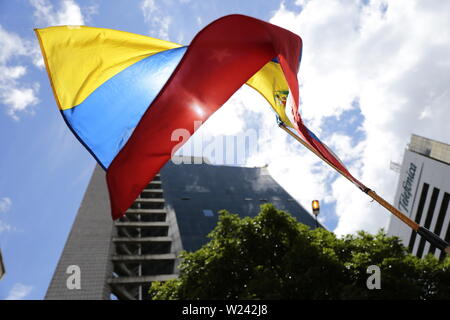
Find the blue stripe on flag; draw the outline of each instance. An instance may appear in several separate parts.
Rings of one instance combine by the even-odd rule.
[[[103,167],[107,169],[114,158],[128,140],[144,113],[165,84],[185,53],[187,46],[157,53],[134,64],[109,79],[86,98],[81,104],[70,109],[63,110],[63,115],[74,132],[91,153],[96,157]]]

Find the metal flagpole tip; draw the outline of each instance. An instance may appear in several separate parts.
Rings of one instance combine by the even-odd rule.
[[[278,126],[280,127],[284,125],[284,123],[281,119],[279,115],[277,113],[276,117],[276,121]]]

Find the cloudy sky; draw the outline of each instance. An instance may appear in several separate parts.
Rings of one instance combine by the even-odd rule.
[[[41,299],[44,295],[95,163],[66,127],[57,109],[32,28],[56,25],[86,25],[116,29],[157,37],[187,45],[195,34],[208,23],[224,15],[238,13],[249,15],[289,29],[302,37],[304,46],[300,74],[301,114],[309,127],[338,154],[355,176],[389,201],[393,200],[398,175],[389,169],[390,161],[400,162],[405,147],[412,133],[449,143],[450,99],[450,1],[383,0],[365,1],[312,0],[308,1],[203,1],[198,0],[80,1],[19,0],[0,2],[0,245],[8,272],[0,282],[0,299]],[[322,200],[321,222],[339,235],[363,229],[372,232],[388,225],[389,215],[344,178],[338,176],[312,154],[294,143],[276,124],[274,115],[264,100],[249,88],[243,87],[197,132],[194,138],[215,141],[252,130],[257,132],[257,146],[239,165],[256,166],[267,165],[272,176],[309,210],[311,199]],[[191,152],[188,144],[181,152]]]

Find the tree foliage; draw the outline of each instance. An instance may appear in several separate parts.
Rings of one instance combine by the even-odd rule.
[[[417,258],[408,253],[397,237],[388,237],[383,230],[374,235],[363,232],[338,238],[332,233],[323,229],[310,230],[307,226],[297,222],[290,214],[277,210],[271,203],[261,206],[261,212],[254,218],[241,218],[237,215],[222,210],[217,227],[209,234],[210,241],[196,252],[183,252],[179,278],[162,283],[153,282],[149,292],[153,299],[450,299],[450,258],[441,262],[430,255],[423,259]],[[369,276],[366,269],[371,265],[377,265],[381,271],[381,289],[368,290],[366,283]]]

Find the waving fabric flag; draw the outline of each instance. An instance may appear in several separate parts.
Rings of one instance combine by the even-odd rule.
[[[339,160],[304,126],[298,113],[299,95],[297,75],[301,56],[302,40],[296,34],[268,23],[243,15],[231,15],[218,19],[199,32],[188,47],[170,42],[125,32],[91,27],[53,27],[36,30],[56,100],[67,125],[107,172],[107,180],[110,196],[112,215],[114,219],[121,217],[152,178],[170,158],[173,150],[180,143],[171,139],[173,130],[184,128],[193,134],[195,121],[204,121],[227,101],[245,82],[263,95],[286,126],[297,130],[301,138],[328,161],[358,183],[348,172]],[[289,92],[292,96],[295,124],[285,114],[286,99]]]

